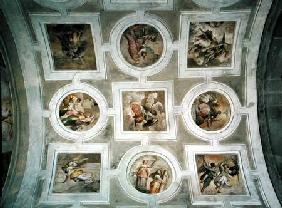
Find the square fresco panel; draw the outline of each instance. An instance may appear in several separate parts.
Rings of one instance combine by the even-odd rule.
[[[166,111],[165,100],[165,91],[161,90],[156,91],[123,91],[122,94],[123,118],[123,130],[126,131],[166,131],[167,129]]]
[[[226,21],[222,22],[191,22],[189,31],[187,68],[199,68],[206,67],[204,68],[213,67],[232,67],[233,48],[234,42],[234,37],[236,22],[234,21]]]
[[[96,65],[96,56],[95,56],[93,39],[90,24],[46,24],[46,28],[52,54],[54,62],[54,66],[55,70],[97,70]]]
[[[53,188],[52,193],[77,193],[100,192],[100,183],[101,161],[101,154],[95,153],[59,153],[57,156],[56,166],[56,170],[53,183]]]
[[[195,157],[198,177],[200,189],[201,194],[206,195],[245,195],[246,193],[243,176],[239,159],[237,154],[196,154]]]

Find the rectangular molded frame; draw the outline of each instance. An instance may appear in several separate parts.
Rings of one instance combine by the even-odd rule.
[[[81,144],[59,143],[51,143],[48,145],[47,162],[47,168],[46,177],[43,185],[43,189],[39,203],[42,204],[75,204],[79,203],[83,204],[84,202],[88,204],[109,204],[109,195],[110,183],[108,177],[109,165],[110,167],[109,158],[109,147],[107,143],[87,144]],[[52,193],[51,187],[53,182],[56,169],[57,155],[60,153],[101,153],[101,162],[100,185],[100,193]]]
[[[104,8],[106,10],[136,10],[136,8],[146,10],[173,10],[174,6],[174,0],[103,0]],[[126,8],[125,6],[124,4],[126,4]]]
[[[228,12],[212,13],[214,12],[203,12],[199,13],[191,12],[187,12],[183,11],[180,15],[180,41],[178,55],[179,59],[178,68],[178,78],[203,77],[216,77],[228,75],[239,76],[241,72],[241,61],[243,42],[244,37],[250,12],[251,11],[245,10],[244,11]],[[235,21],[236,23],[234,34],[234,42],[232,52],[232,62],[230,67],[208,67],[188,68],[187,64],[188,62],[188,45],[190,25],[191,22],[210,22],[212,21]]]
[[[41,53],[42,63],[43,68],[45,80],[70,80],[74,79],[74,76],[80,79],[92,79],[96,80],[105,79],[106,77],[105,52],[102,49],[102,40],[100,18],[100,13],[87,13],[81,14],[71,13],[65,17],[59,14],[49,13],[40,14],[42,13],[31,13],[30,16],[35,32],[39,46],[38,46]],[[45,25],[48,24],[90,24],[93,41],[95,55],[96,57],[96,70],[55,70],[54,62]]]
[[[164,82],[160,81],[161,82],[147,82],[143,83],[137,82],[116,82],[112,83],[113,97],[113,103],[115,114],[114,122],[115,140],[136,141],[157,140],[155,141],[170,140],[176,140],[176,127],[175,118],[173,112],[169,112],[168,113],[169,109],[173,109],[173,81],[168,81]],[[123,120],[122,99],[122,95],[121,95],[123,91],[153,91],[156,90],[164,90],[166,94],[165,99],[166,114],[167,126],[167,131],[123,131]]]
[[[220,145],[216,146],[206,145],[185,145],[185,164],[187,165],[187,169],[191,172],[191,176],[189,179],[189,186],[190,194],[192,201],[192,205],[216,205],[220,206],[227,202],[233,205],[239,205],[237,206],[246,205],[262,205],[257,194],[256,188],[252,178],[249,164],[248,159],[246,145],[234,145],[224,146]],[[201,195],[198,181],[198,177],[196,164],[195,157],[196,154],[236,154],[240,162],[240,166],[242,175],[244,179],[245,189],[247,193],[246,195]]]

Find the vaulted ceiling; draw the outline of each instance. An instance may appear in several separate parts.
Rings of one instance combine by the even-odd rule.
[[[129,208],[158,207],[162,208],[207,207],[281,207],[282,193],[282,157],[280,149],[282,138],[281,126],[282,110],[282,46],[282,2],[278,0],[131,0],[0,0],[0,49],[2,124],[2,164],[5,174],[1,179],[2,191],[1,207],[110,207]]]

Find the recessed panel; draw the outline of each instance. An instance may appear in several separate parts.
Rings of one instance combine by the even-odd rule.
[[[91,129],[97,122],[99,118],[100,114],[100,110],[98,104],[95,100],[95,99],[85,93],[72,93],[68,95],[62,100],[62,101],[59,108],[59,113],[60,119],[63,125],[69,129],[75,131],[85,131]]]
[[[101,92],[92,86],[85,83],[78,82],[66,85],[59,89],[54,95],[51,100],[49,104],[49,108],[51,112],[50,118],[51,124],[56,132],[64,138],[68,139],[72,139],[75,141],[82,141],[87,140],[93,138],[102,132],[106,125],[108,117],[107,111],[108,111],[106,100]]]
[[[101,34],[100,23],[100,13],[92,13],[82,14],[74,13],[66,15],[61,15],[58,13],[52,13],[48,14],[44,13],[35,13],[31,15],[31,19],[35,32],[36,38],[38,42],[38,49],[41,55],[42,65],[44,72],[44,78],[47,80],[73,80],[74,77],[81,79],[91,79],[96,80],[105,79],[106,75],[105,55],[105,51],[101,49],[103,43]]]
[[[214,91],[209,91],[199,95],[194,101],[192,107],[191,113],[194,121],[196,125],[197,125],[202,129],[208,131],[214,131],[219,130],[223,128],[229,123],[231,115],[231,109],[230,104],[228,100],[224,95]]]
[[[91,26],[88,24],[47,24],[46,27],[49,38],[49,42],[53,57],[54,61],[54,66],[55,70],[97,70],[96,65],[96,59],[94,49],[93,39],[91,31]]]
[[[52,193],[78,193],[99,192],[100,190],[100,182],[101,160],[101,154],[95,153],[60,153],[57,157],[55,178],[54,179]]]
[[[239,163],[239,159],[237,154],[197,154],[195,159],[197,168],[197,172],[201,194],[206,195],[246,195],[245,187],[241,170],[241,167]]]
[[[129,197],[139,202],[144,203],[162,203],[168,201],[174,197],[179,190],[181,182],[181,170],[178,162],[174,155],[165,149],[159,146],[155,145],[143,145],[139,146],[135,146],[127,151],[121,159],[118,166],[118,177],[120,184],[122,188]]]
[[[187,68],[212,67],[232,67],[232,62],[233,51],[234,39],[235,27],[236,23],[233,21],[222,21],[218,22],[215,21],[211,22],[190,22],[189,36],[187,64]]]
[[[123,33],[121,37],[120,44],[121,44],[120,48],[122,55],[127,62],[135,66],[140,68],[149,66],[157,62],[161,56],[163,52],[163,39],[159,31],[154,27],[150,25],[146,24],[134,24],[126,29]]]
[[[172,173],[171,168],[165,160],[160,157],[156,155],[152,155],[148,154],[140,157],[135,160],[131,166],[129,172],[129,179],[132,185],[140,192],[148,194],[157,194],[166,190],[170,185],[172,181]]]
[[[108,178],[107,171],[109,168],[108,144],[104,143],[87,144],[75,143],[49,143],[48,148],[46,170],[46,174],[45,176],[41,194],[40,203],[45,204],[55,204],[56,207],[65,202],[69,204],[85,202],[96,204],[102,204],[109,203],[109,194],[110,182]]]
[[[126,131],[166,131],[167,129],[166,117],[165,94],[165,90],[149,91],[145,91],[142,90],[138,91],[122,91],[123,117],[123,130]]]
[[[195,13],[193,12],[183,11],[180,16],[181,22],[179,53],[179,78],[204,77],[219,77],[229,75],[240,75],[241,71],[241,63],[243,40],[245,31],[247,26],[249,11],[226,12],[219,12],[217,13],[209,11]],[[212,3],[209,2],[213,8]]]
[[[191,193],[192,205],[202,206],[204,207],[211,206],[220,207],[227,201],[234,206],[236,204],[241,205],[253,205],[254,207],[261,205],[254,182],[252,177],[247,153],[247,149],[245,145],[235,145],[186,145],[185,148],[188,168],[192,173],[189,188],[189,193]]]
[[[144,77],[151,76],[158,73],[166,67],[170,60],[173,52],[172,41],[172,37],[168,27],[164,20],[155,15],[153,15],[143,11],[136,11],[136,12],[123,17],[115,25],[111,31],[110,37],[111,49],[111,54],[114,62],[121,71],[131,76],[138,77]]]
[[[173,86],[171,80],[166,82],[148,82],[144,83],[136,82],[116,82],[112,84],[114,102],[113,105],[115,109],[114,114],[115,112],[115,140],[128,140],[132,141],[149,139],[158,140],[175,139],[176,130],[175,127],[175,120],[173,114],[168,110],[173,108]]]
[[[213,82],[203,83],[192,88],[185,96],[182,103],[182,109],[183,107],[182,115],[187,128],[189,131],[201,139],[208,140],[221,140],[232,134],[239,124],[241,119],[241,115],[235,112],[239,112],[241,104],[236,94],[233,89],[226,85],[221,83]]]

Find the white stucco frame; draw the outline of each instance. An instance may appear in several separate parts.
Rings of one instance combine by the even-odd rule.
[[[174,155],[167,150],[159,146],[155,145],[146,145],[142,146],[136,146],[130,149],[125,153],[120,162],[118,166],[118,170],[119,174],[118,177],[120,184],[122,188],[127,194],[132,199],[142,203],[154,204],[163,203],[173,198],[177,193],[181,184],[181,177],[182,177],[180,165]],[[168,163],[171,168],[172,172],[172,181],[170,186],[164,191],[160,193],[151,195],[149,194],[142,193],[135,189],[128,179],[129,170],[133,162],[141,156],[148,155],[156,155],[164,159]]]
[[[36,2],[41,5],[41,6],[50,8],[56,10],[61,11],[59,12],[66,13],[67,11],[67,10],[79,7],[86,3],[86,0],[33,0]]]
[[[109,148],[107,143],[85,144],[77,144],[75,145],[67,143],[51,143],[48,145],[47,162],[47,168],[46,177],[43,185],[43,189],[40,200],[39,204],[83,204],[84,202],[88,204],[107,204],[109,201],[109,196],[110,184],[109,180],[108,171],[110,166],[109,159]],[[59,153],[101,153],[101,161],[100,184],[100,189],[99,193],[52,193],[53,183],[56,167],[57,157]]]
[[[214,8],[223,7],[227,7],[232,5],[238,2],[240,0],[191,0],[195,3],[200,6],[208,8]]]
[[[38,43],[38,49],[41,53],[42,62],[42,66],[44,71],[44,78],[47,80],[72,80],[75,76],[81,79],[92,79],[96,80],[105,79],[106,75],[105,54],[103,50],[101,50],[102,44],[102,39],[100,21],[100,13],[87,13],[81,14],[71,13],[67,16],[63,16],[57,13],[42,14],[38,13],[32,13],[30,16],[34,28]],[[90,24],[93,41],[95,55],[96,57],[96,70],[55,70],[54,65],[54,60],[52,56],[52,52],[49,43],[48,36],[45,25],[47,24]]]
[[[176,123],[175,118],[172,112],[170,112],[170,109],[173,109],[173,82],[171,81],[163,82],[146,82],[142,83],[138,82],[112,82],[113,98],[113,106],[115,114],[114,117],[114,135],[115,140],[128,141],[135,141],[154,140],[158,141],[167,140],[176,140]],[[157,90],[161,90],[165,91],[165,108],[167,124],[167,131],[123,131],[123,115],[122,96],[122,92],[127,91],[155,91]]]
[[[192,173],[190,177],[189,187],[190,191],[190,196],[192,201],[192,205],[221,205],[227,202],[233,205],[261,205],[251,173],[249,162],[247,154],[247,150],[245,145],[238,144],[228,145],[229,146],[216,145],[212,146],[208,145],[185,145],[186,163],[188,171]],[[205,195],[201,194],[199,186],[199,181],[198,177],[196,164],[195,159],[195,154],[236,154],[240,162],[240,168],[242,172],[243,181],[245,185],[246,195]]]
[[[58,90],[53,96],[49,104],[50,115],[49,119],[55,131],[61,136],[67,139],[74,140],[72,141],[79,142],[89,140],[98,135],[99,135],[106,126],[108,118],[108,107],[107,102],[105,98],[99,90],[88,84],[84,83],[77,82],[73,82],[73,83],[66,85]],[[59,107],[63,99],[68,95],[72,93],[78,93],[76,92],[85,93],[92,97],[97,103],[100,111],[100,115],[98,120],[96,124],[90,129],[86,131],[73,131],[64,126],[59,117]]]
[[[174,6],[174,0],[103,0],[104,8],[106,10],[135,10],[136,8],[140,9],[149,10],[173,10]],[[125,5],[126,3],[126,7]]]
[[[244,11],[228,12],[212,13],[214,12],[203,12],[199,13],[187,12],[183,11],[180,15],[180,41],[178,55],[179,59],[178,70],[178,78],[201,77],[217,77],[225,75],[240,75],[241,71],[241,57],[243,44],[243,40],[249,16],[250,11]],[[234,34],[234,40],[232,52],[232,61],[230,67],[206,67],[190,68],[187,66],[188,58],[187,60],[188,52],[188,46],[190,22],[209,22],[211,21],[235,21],[236,23]]]
[[[153,75],[159,72],[166,67],[170,60],[173,52],[173,46],[171,33],[166,25],[163,20],[156,16],[151,14],[148,14],[143,11],[137,11],[136,13],[130,14],[124,17],[117,22],[113,28],[111,32],[110,40],[111,48],[111,53],[113,60],[120,70],[125,73],[132,76],[137,77],[144,77]],[[161,56],[157,62],[149,66],[145,67],[137,67],[131,64],[126,61],[121,53],[120,48],[120,43],[121,37],[123,33],[126,29],[135,24],[147,24],[157,29],[161,35],[163,39],[163,51]]]
[[[203,140],[210,141],[216,140],[218,141],[223,139],[229,136],[235,131],[239,124],[241,120],[240,110],[241,106],[240,102],[235,92],[228,86],[222,83],[214,82],[204,83],[195,86],[187,93],[183,99],[181,107],[182,113],[182,117],[186,126],[188,130],[196,136]],[[207,131],[199,127],[193,120],[191,111],[194,100],[201,94],[208,91],[212,91],[217,92],[225,96],[229,103],[230,103],[230,107],[231,113],[229,122],[221,129],[216,131]]]

